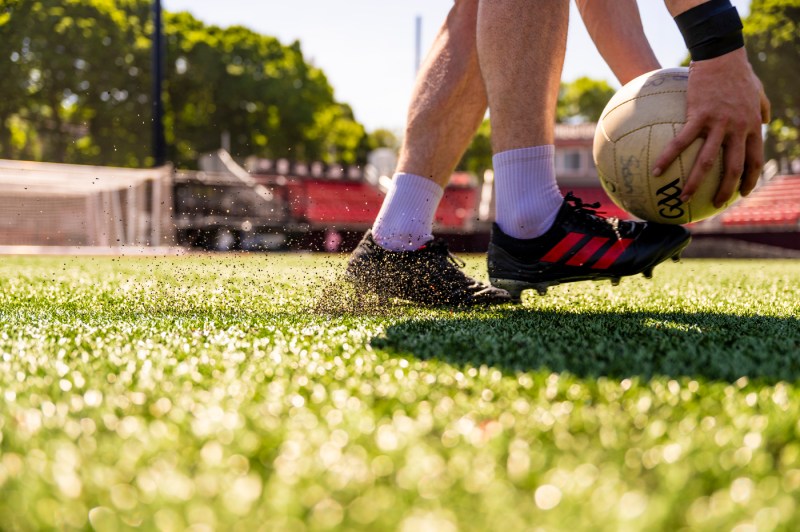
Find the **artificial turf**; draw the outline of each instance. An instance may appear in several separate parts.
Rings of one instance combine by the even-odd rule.
[[[544,297],[526,295],[523,305],[471,311],[352,305],[334,287],[344,263],[340,256],[271,255],[162,258],[3,258],[0,262],[0,530],[62,529],[227,530],[563,530],[798,529],[800,520],[800,261],[688,261],[657,267],[654,280],[626,279],[620,285],[581,283],[554,288]],[[481,261],[472,257],[467,268],[483,278]]]

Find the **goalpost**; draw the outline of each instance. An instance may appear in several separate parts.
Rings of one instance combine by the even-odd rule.
[[[135,169],[5,160],[0,160],[0,245],[52,246],[168,246],[174,243],[174,226],[172,222],[172,170],[170,166],[148,169]]]

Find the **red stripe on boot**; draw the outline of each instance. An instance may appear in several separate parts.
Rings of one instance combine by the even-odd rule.
[[[594,237],[575,254],[566,264],[572,266],[582,266],[610,239],[602,237]]]
[[[596,263],[591,267],[594,269],[606,269],[612,265],[627,248],[634,239],[621,239],[616,241]]]
[[[563,256],[575,246],[585,235],[573,232],[568,234],[540,260],[544,262],[556,262],[563,258]]]

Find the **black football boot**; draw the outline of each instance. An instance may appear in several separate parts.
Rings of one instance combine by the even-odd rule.
[[[654,267],[670,257],[676,261],[691,239],[690,232],[681,226],[607,218],[598,214],[599,203],[585,204],[578,198],[568,193],[552,227],[541,236],[531,239],[517,239],[507,235],[495,224],[492,231],[488,254],[488,272],[492,284],[509,292],[514,301],[519,301],[522,290],[534,289],[543,295],[549,286],[578,281],[609,279],[616,285],[622,277],[642,273],[650,279]]]
[[[462,270],[464,263],[448,251],[445,241],[434,239],[415,251],[388,251],[376,244],[369,230],[350,257],[345,276],[356,289],[388,298],[396,298],[428,306],[454,306],[458,307],[481,306],[508,303],[512,300],[508,292],[480,282],[466,275]]]

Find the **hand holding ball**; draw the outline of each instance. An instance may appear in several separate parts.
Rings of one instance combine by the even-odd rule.
[[[619,90],[606,106],[599,121],[595,135],[593,153],[601,184],[615,204],[637,217],[650,221],[667,224],[684,224],[705,219],[724,210],[740,197],[738,192],[721,208],[714,207],[713,200],[723,176],[722,151],[691,199],[685,202],[680,199],[690,171],[703,143],[703,139],[697,139],[658,177],[652,175],[652,169],[656,160],[670,141],[676,136],[686,121],[686,96],[689,74],[688,68],[670,68],[651,72],[634,79]]]

